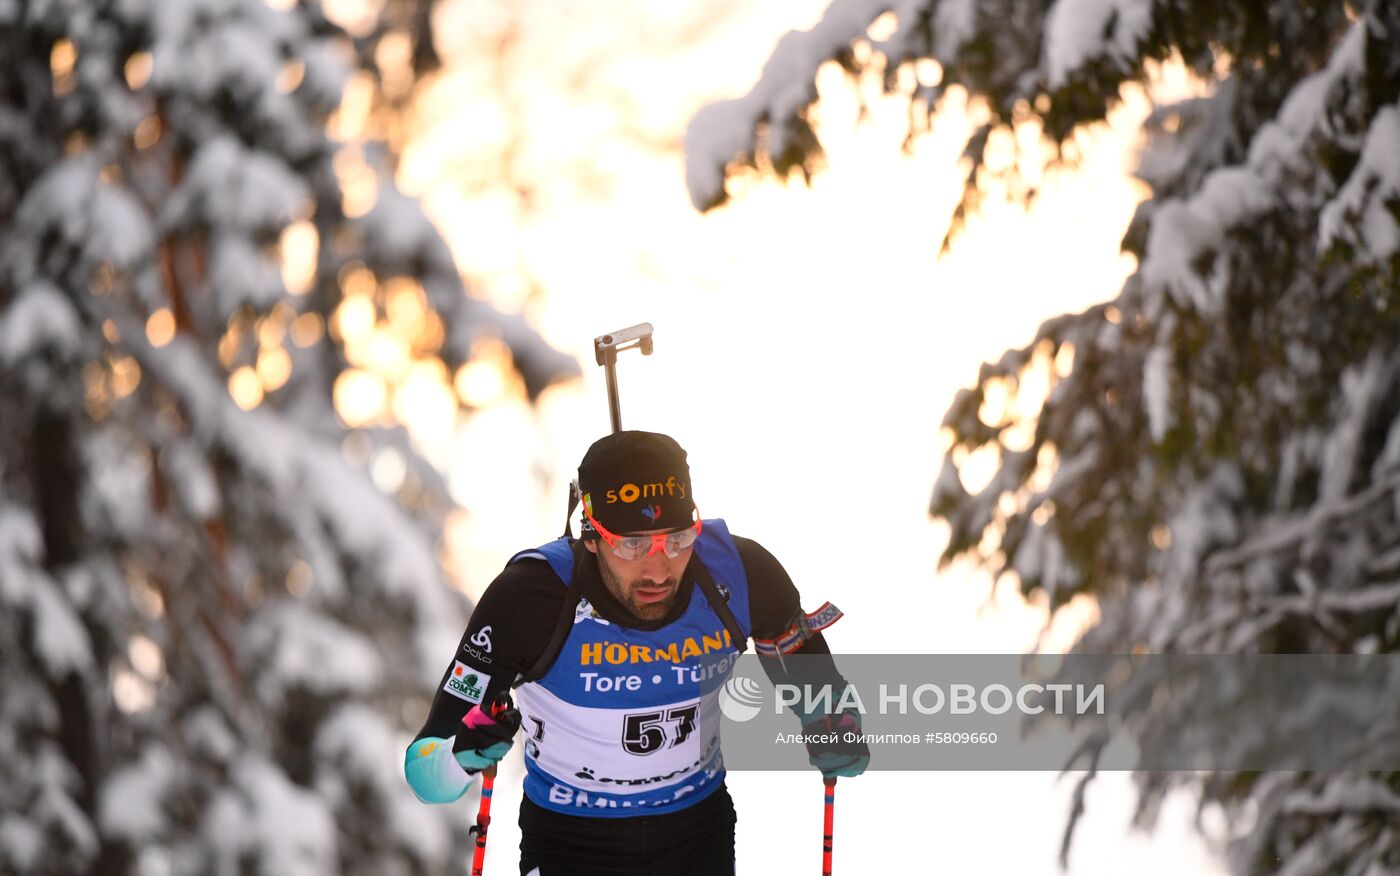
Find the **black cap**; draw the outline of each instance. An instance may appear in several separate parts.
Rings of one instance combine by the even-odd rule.
[[[621,431],[599,439],[587,451],[578,469],[579,489],[586,514],[591,514],[610,532],[621,534],[652,530],[680,529],[693,523],[695,509],[686,452],[675,440],[664,434],[640,431]]]

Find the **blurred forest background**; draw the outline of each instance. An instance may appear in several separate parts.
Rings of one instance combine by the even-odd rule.
[[[470,608],[446,537],[461,519],[444,476],[455,428],[502,394],[534,403],[580,369],[517,314],[555,286],[540,251],[567,242],[495,231],[612,195],[631,148],[675,153],[683,120],[647,118],[604,48],[566,39],[575,5],[447,0],[19,0],[0,7],[0,366],[0,754],[0,868],[26,874],[403,874],[460,868],[467,842],[456,810],[419,805],[400,776],[401,752]],[[949,524],[945,559],[969,558],[1057,607],[1093,596],[1098,619],[1078,647],[1106,651],[1393,651],[1400,636],[1400,286],[1400,3],[1207,3],[1188,0],[913,0],[887,4],[837,0],[816,27],[783,40],[749,96],[702,110],[684,141],[692,199],[709,210],[740,190],[748,172],[820,175],[823,139],[811,123],[818,70],[830,62],[907,100],[911,144],[954,102],[977,120],[965,147],[966,192],[944,244],[991,199],[1033,200],[1044,169],[1076,161],[1076,132],[1105,119],[1129,83],[1148,84],[1162,65],[1185,65],[1200,93],[1152,111],[1139,175],[1151,188],[1123,240],[1139,267],[1103,304],[1046,323],[1032,343],[986,366],[947,414],[931,511]],[[1140,816],[1148,823],[1173,782],[1187,782],[1238,820],[1231,862],[1239,873],[1384,873],[1400,869],[1400,777],[1390,774],[1140,776]],[[704,41],[730,5],[633,18],[656,53],[680,53]],[[1173,710],[1163,701],[1141,717],[1144,739],[1170,735]],[[539,95],[588,93],[589,109]]]
[[[438,68],[430,3],[391,2],[353,8],[243,0],[171,2],[26,2],[0,7],[5,72],[0,75],[0,396],[0,585],[4,689],[0,744],[8,776],[0,793],[0,858],[6,871],[27,873],[392,874],[438,871],[465,858],[455,814],[419,805],[401,777],[402,734],[423,715],[424,699],[461,632],[468,601],[446,583],[439,539],[452,504],[426,438],[470,411],[481,372],[531,398],[579,369],[522,322],[466,294],[458,265],[417,202],[398,188],[395,151],[415,82]]]

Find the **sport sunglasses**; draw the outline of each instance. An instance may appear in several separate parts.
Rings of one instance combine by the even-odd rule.
[[[585,513],[593,528],[604,541],[611,546],[614,555],[623,560],[639,560],[647,558],[657,552],[663,552],[670,558],[674,558],[694,544],[701,532],[702,525],[697,509],[696,522],[688,528],[674,532],[632,536],[620,536],[609,531],[590,514]]]

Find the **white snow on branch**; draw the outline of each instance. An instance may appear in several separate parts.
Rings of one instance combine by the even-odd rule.
[[[250,858],[255,862],[255,873],[283,876],[319,876],[337,871],[335,825],[325,803],[312,792],[289,781],[279,768],[258,757],[248,756],[233,769],[240,791],[223,791],[207,809],[202,827],[206,845],[214,859],[213,873],[229,874],[245,872],[243,862]]]
[[[1316,504],[1303,514],[1267,519],[1254,527],[1255,537],[1243,544],[1212,555],[1208,560],[1207,573],[1212,575],[1262,556],[1292,548],[1315,532],[1320,531],[1351,515],[1360,513],[1373,503],[1390,498],[1400,485],[1400,472],[1371,484],[1356,494],[1328,503]]]
[[[281,44],[298,40],[305,29],[303,18],[256,3],[236,3],[225,0],[185,0],[185,2],[161,4],[161,14],[153,16],[153,80],[157,85],[185,90],[212,103],[220,88],[251,94],[264,91],[282,69]]]
[[[7,254],[12,258],[18,253],[23,275],[11,278],[23,283],[30,280],[34,266],[25,261],[51,243],[46,238],[55,238],[75,251],[74,264],[90,268],[105,262],[119,269],[139,269],[147,263],[154,236],[147,214],[133,195],[124,189],[101,181],[99,162],[88,153],[60,162],[29,188],[17,212],[13,235],[6,242]]]
[[[79,316],[65,296],[51,284],[39,280],[27,287],[0,317],[0,362],[13,365],[47,347],[54,349],[61,355],[75,352],[79,348],[81,330]]]
[[[1154,442],[1160,443],[1173,423],[1172,409],[1170,402],[1170,378],[1173,357],[1170,350],[1160,346],[1154,346],[1145,359],[1143,374],[1143,397],[1149,421],[1150,432]]]
[[[354,557],[375,587],[408,603],[418,623],[419,638],[416,644],[422,677],[437,679],[442,652],[453,648],[463,620],[452,601],[430,537],[396,501],[374,488],[365,475],[346,464],[337,447],[288,422],[260,410],[243,411],[235,404],[209,364],[191,343],[179,337],[164,348],[143,347],[138,350],[142,366],[151,370],[182,399],[195,434],[226,444],[242,465],[255,472],[276,493],[277,500],[292,518],[320,520],[332,538],[337,552]]]
[[[1380,782],[1366,775],[1355,776],[1342,774],[1330,778],[1322,792],[1298,791],[1291,794],[1283,801],[1282,810],[1290,813],[1336,817],[1339,813],[1371,810],[1388,810],[1400,817],[1400,796]]]
[[[168,227],[192,224],[245,232],[276,229],[287,223],[310,197],[305,181],[276,157],[264,151],[246,148],[227,134],[203,144],[195,154],[188,171],[162,212],[162,222]]]
[[[1190,306],[1205,315],[1217,314],[1223,305],[1220,285],[1198,274],[1197,260],[1214,249],[1230,228],[1269,208],[1273,203],[1273,194],[1256,175],[1246,168],[1230,167],[1215,171],[1209,176],[1201,190],[1186,201],[1170,200],[1160,205],[1152,223],[1141,273],[1144,287],[1151,294],[1168,297],[1183,306]]]
[[[212,241],[209,268],[209,285],[215,295],[221,316],[232,314],[246,303],[255,309],[262,312],[284,298],[286,291],[279,266],[265,255],[251,237],[240,234],[215,234]]]
[[[338,623],[325,614],[313,611],[297,603],[282,602],[274,605],[247,628],[251,647],[267,655],[271,670],[260,675],[260,685],[266,698],[275,702],[287,688],[300,687],[322,695],[354,695],[367,693],[379,684],[383,673],[383,662],[369,638],[353,629]]]
[[[1366,260],[1382,263],[1400,250],[1400,228],[1387,204],[1400,199],[1400,109],[1390,105],[1379,112],[1370,125],[1359,162],[1335,199],[1325,206],[1320,217],[1319,248],[1325,250],[1342,238],[1364,250]]]
[[[92,663],[91,645],[87,632],[69,600],[60,594],[55,583],[46,574],[35,574],[30,578],[33,586],[31,602],[34,618],[34,642],[36,651],[53,678],[61,678],[71,672],[80,672]]]
[[[308,100],[320,105],[334,107],[340,103],[344,87],[354,71],[342,45],[330,38],[306,42],[300,55],[305,66],[301,89],[307,93]]]
[[[337,709],[320,724],[314,744],[315,755],[326,764],[334,764],[336,772],[366,780],[387,792],[401,784],[401,775],[397,761],[391,756],[397,746],[391,730],[381,715],[362,704],[352,703]]]
[[[934,50],[936,57],[943,59],[954,57],[969,38],[976,32],[978,11],[977,0],[943,0],[938,6],[934,16]],[[905,18],[900,18],[900,26],[906,25]]]
[[[98,834],[93,824],[74,798],[81,786],[81,780],[71,763],[50,743],[45,743],[33,759],[34,777],[38,779],[39,794],[29,805],[29,811],[59,831],[58,842],[67,844],[89,855],[98,845]]]
[[[0,601],[13,605],[27,598],[29,590],[28,579],[41,560],[43,549],[42,534],[35,518],[29,511],[13,504],[0,503]]]
[[[1235,544],[1241,535],[1239,522],[1232,510],[1233,503],[1244,493],[1244,476],[1235,462],[1218,462],[1205,480],[1194,487],[1168,522],[1171,539],[1167,568],[1170,581],[1174,583],[1189,581],[1196,575],[1203,559],[1217,546]]]
[[[451,839],[440,819],[425,818],[423,808],[403,778],[400,755],[409,742],[394,732],[382,715],[361,704],[351,704],[338,709],[321,724],[314,743],[316,757],[322,766],[317,783],[324,795],[338,804],[355,805],[346,784],[348,779],[371,785],[388,807],[387,821],[393,835],[411,848],[425,861],[443,860],[450,852]]]
[[[221,503],[219,491],[209,462],[192,442],[183,441],[167,446],[160,455],[160,463],[167,475],[167,481],[172,487],[191,516],[198,520],[211,520],[220,513]]]
[[[1159,204],[1149,232],[1145,257],[1140,270],[1144,289],[1153,296],[1165,296],[1182,306],[1191,306],[1204,315],[1217,314],[1223,305],[1223,285],[1219,277],[1201,277],[1198,263],[1221,245],[1229,230],[1270,209],[1275,203],[1275,185],[1285,169],[1310,162],[1301,156],[1311,139],[1327,129],[1327,103],[1345,79],[1356,76],[1361,68],[1366,26],[1364,20],[1355,24],[1329,61],[1327,67],[1298,83],[1285,101],[1277,120],[1264,124],[1251,143],[1246,165],[1221,168],[1209,174],[1200,190],[1186,200],[1168,200]]]
[[[38,872],[39,858],[44,849],[43,831],[31,819],[15,814],[7,814],[0,818],[0,862],[8,862],[14,864],[19,872]],[[0,11],[0,21],[4,18],[3,11]]]
[[[1346,496],[1357,474],[1358,453],[1373,412],[1381,400],[1380,395],[1388,389],[1388,378],[1394,374],[1394,368],[1388,368],[1382,351],[1376,350],[1359,365],[1346,369],[1341,376],[1341,396],[1336,424],[1329,435],[1323,449],[1319,489],[1321,504],[1333,502]]]
[[[139,761],[121,768],[108,778],[101,790],[99,804],[99,822],[104,832],[137,843],[155,838],[162,834],[169,825],[163,810],[163,799],[176,776],[176,766],[170,755],[162,746],[150,745],[143,753]]]
[[[37,520],[27,511],[13,504],[0,504],[0,603],[8,610],[28,609],[31,615],[33,645],[40,662],[51,678],[59,679],[90,664],[92,659],[90,638],[80,618],[57,584],[43,568],[43,537]]]
[[[1059,0],[1050,11],[1045,27],[1044,65],[1049,88],[1056,89],[1063,86],[1073,73],[1088,62],[1106,56],[1127,66],[1137,54],[1138,44],[1151,26],[1153,0]],[[1105,34],[1111,21],[1112,31]]]
[[[1353,26],[1335,50],[1324,68],[1300,81],[1286,98],[1275,119],[1265,123],[1256,133],[1248,146],[1248,165],[1271,184],[1278,184],[1286,173],[1297,173],[1315,165],[1315,157],[1303,151],[1316,136],[1334,136],[1329,119],[1329,112],[1347,82],[1364,73],[1364,50],[1367,25],[1362,21]]]
[[[767,150],[774,156],[786,150],[785,121],[815,98],[815,71],[892,5],[888,0],[834,0],[819,23],[808,31],[791,31],[778,42],[753,89],[741,98],[708,104],[694,114],[684,138],[687,185],[693,205],[702,210],[723,200],[725,167],[737,157],[749,153],[757,124],[769,121]]]

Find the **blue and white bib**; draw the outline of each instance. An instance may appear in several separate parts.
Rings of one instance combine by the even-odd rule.
[[[523,718],[521,733],[525,740],[525,794],[540,807],[567,814],[612,817],[675,812],[700,801],[718,788],[724,773],[720,748],[719,692],[741,650],[698,586],[694,584],[687,608],[679,619],[653,632],[624,627],[602,619],[586,600],[580,600],[571,631],[553,665],[541,679],[520,685],[514,698]],[[736,547],[722,519],[705,520],[695,549],[746,636],[751,633],[747,579]],[[512,558],[545,558],[567,587],[571,585],[573,553],[564,538]]]

